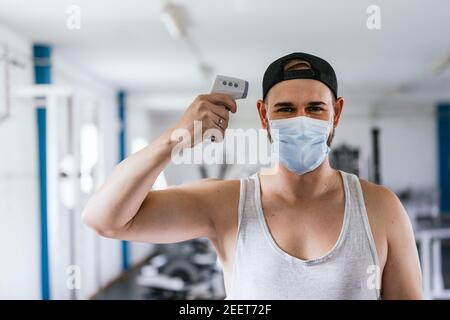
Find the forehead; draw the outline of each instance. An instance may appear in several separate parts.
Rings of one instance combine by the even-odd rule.
[[[326,103],[331,103],[332,99],[332,94],[329,88],[321,82],[313,79],[293,79],[280,82],[271,88],[267,96],[269,105],[283,100],[301,103],[312,101],[322,101]]]

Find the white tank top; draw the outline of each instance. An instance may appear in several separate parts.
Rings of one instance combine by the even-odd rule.
[[[238,229],[230,290],[225,300],[236,299],[349,299],[380,299],[380,275],[377,253],[367,215],[360,183],[356,175],[339,171],[343,180],[345,192],[345,210],[343,223],[339,237],[333,248],[327,253],[319,258],[308,260],[302,260],[287,253],[278,246],[271,234],[262,210],[259,176],[257,173],[240,180],[240,196],[238,214]]]

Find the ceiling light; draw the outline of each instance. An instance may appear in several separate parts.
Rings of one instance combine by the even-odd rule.
[[[171,3],[167,3],[163,8],[161,18],[167,29],[170,35],[174,38],[179,38],[184,36],[184,32],[183,25],[181,21],[180,12],[179,7]]]

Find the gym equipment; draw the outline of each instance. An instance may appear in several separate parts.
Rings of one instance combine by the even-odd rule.
[[[443,215],[435,217],[430,217],[419,219],[415,233],[415,238],[419,245],[423,282],[423,291],[426,299],[450,299],[450,290],[445,288],[444,285],[442,265],[442,254],[441,247],[442,241],[450,239],[450,219]]]
[[[330,162],[333,168],[345,171],[345,172],[352,173],[359,176],[360,172],[360,151],[358,147],[353,147],[344,143],[337,147],[334,147],[330,153]]]
[[[439,205],[439,193],[437,188],[429,188],[417,189],[410,188],[396,192],[410,218],[419,252],[421,264],[422,273],[423,293],[426,299],[450,299],[450,289],[445,288],[444,281],[443,258],[442,245],[450,239],[450,218],[440,212]]]
[[[372,136],[372,141],[373,163],[373,181],[378,184],[381,184],[381,179],[380,152],[380,129],[378,128],[372,128],[371,134]]]
[[[223,299],[225,296],[222,271],[217,262],[217,257],[208,240],[204,238],[200,238],[178,244],[168,245],[161,246],[157,254],[150,259],[149,264],[141,268],[140,274],[136,280],[138,285],[148,288],[147,298],[152,299],[185,299],[189,300],[202,299]]]

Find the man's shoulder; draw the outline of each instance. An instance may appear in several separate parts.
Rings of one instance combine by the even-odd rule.
[[[396,194],[391,190],[388,187],[370,182],[360,178],[361,187],[363,192],[364,200],[369,218],[380,223],[389,229],[398,225],[403,225],[409,221],[407,214],[401,202]]]
[[[397,195],[391,190],[388,187],[365,180],[366,179],[359,178],[359,179],[364,196],[365,200],[367,197],[367,201],[371,201],[381,204],[379,205],[387,204],[398,201]]]

